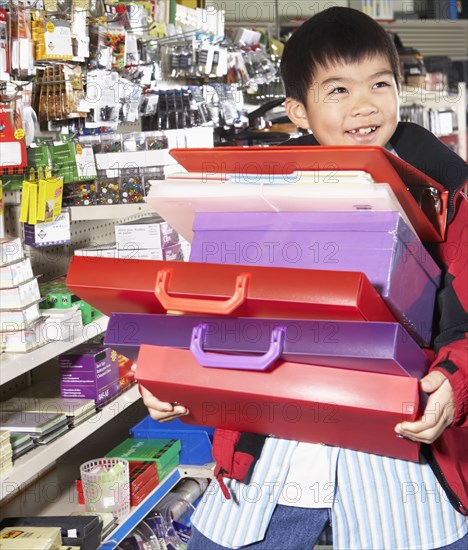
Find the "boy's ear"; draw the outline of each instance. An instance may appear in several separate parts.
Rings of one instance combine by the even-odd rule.
[[[299,101],[289,97],[287,97],[285,101],[285,108],[288,116],[293,123],[297,126],[303,129],[309,129],[309,125],[307,115],[306,107]]]

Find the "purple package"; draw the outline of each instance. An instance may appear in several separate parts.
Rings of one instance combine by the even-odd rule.
[[[440,280],[440,270],[426,251],[418,237],[397,212],[321,212],[305,213],[301,212],[253,213],[198,213],[195,218],[190,260],[200,262],[289,267],[364,272],[397,318],[421,345],[430,345],[435,296]]]
[[[120,391],[120,385],[117,352],[108,347],[83,345],[77,348],[72,352],[60,355],[59,358],[61,398],[79,398],[94,399],[97,406],[110,399]]]

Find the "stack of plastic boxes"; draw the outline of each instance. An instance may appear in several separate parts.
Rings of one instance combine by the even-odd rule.
[[[246,212],[198,212],[195,218],[190,264],[154,261],[144,269],[142,265],[119,263],[122,277],[111,286],[92,274],[84,274],[84,265],[73,264],[68,276],[77,291],[110,311],[127,312],[112,316],[121,328],[133,326],[135,336],[130,343],[121,329],[119,337],[107,336],[107,343],[117,348],[126,343],[139,349],[137,378],[161,400],[182,403],[191,410],[184,422],[270,434],[285,438],[324,443],[417,461],[418,445],[394,437],[394,425],[403,420],[413,420],[421,413],[418,381],[430,364],[431,354],[419,346],[430,346],[433,309],[441,272],[423,248],[420,239],[398,211]],[[183,311],[183,316],[156,315]],[[129,273],[135,273],[135,280],[128,283]],[[100,270],[107,269],[104,258]]]
[[[28,352],[46,343],[46,333],[44,329],[44,320],[39,309],[39,303],[41,299],[37,280],[33,274],[29,257],[25,259],[22,244],[19,238],[15,239],[1,238],[0,243],[1,258],[0,265],[0,312],[1,350],[5,352]]]

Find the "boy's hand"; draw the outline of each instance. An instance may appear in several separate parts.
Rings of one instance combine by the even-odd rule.
[[[139,384],[139,390],[145,405],[148,409],[151,418],[160,422],[164,422],[169,421],[181,416],[189,414],[188,409],[181,405],[176,405],[160,401],[145,388]]]
[[[420,382],[422,391],[427,392],[429,396],[423,416],[418,420],[414,422],[403,422],[394,427],[397,433],[414,441],[429,444],[435,441],[444,430],[448,426],[452,423],[454,417],[455,407],[455,403],[452,388],[449,382],[443,374],[438,371],[434,371],[422,378]]]

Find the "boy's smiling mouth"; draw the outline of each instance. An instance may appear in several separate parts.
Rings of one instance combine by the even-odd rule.
[[[353,135],[357,135],[361,136],[368,135],[374,132],[377,128],[377,126],[370,126],[366,127],[363,127],[351,130],[347,132]]]

